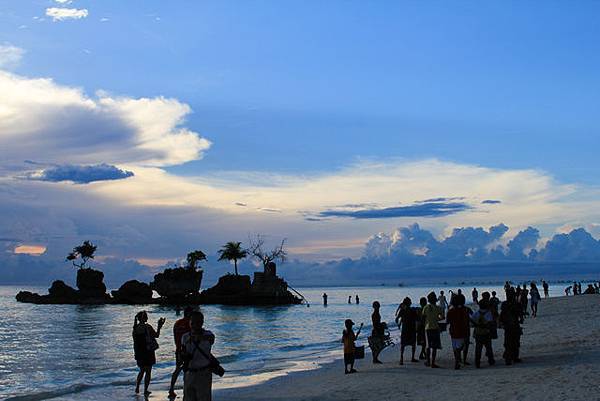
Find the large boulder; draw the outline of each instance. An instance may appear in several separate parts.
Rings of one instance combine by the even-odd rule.
[[[251,304],[250,295],[251,283],[250,276],[244,275],[237,275],[227,274],[227,275],[220,277],[216,285],[203,291],[201,295],[201,300],[203,303],[218,304]]]
[[[169,268],[155,275],[153,280],[150,284],[151,289],[155,291],[168,302],[173,302],[177,303],[182,302],[191,297],[197,296],[202,282],[203,270],[179,267],[181,268]]]
[[[116,303],[137,304],[147,304],[152,302],[152,296],[153,292],[150,285],[135,280],[131,280],[126,282],[117,290],[111,292]]]
[[[18,302],[27,303],[39,303],[42,301],[42,297],[39,294],[30,292],[31,291],[21,291],[16,295],[16,299]]]
[[[77,271],[77,286],[79,290],[79,294],[82,299],[109,299],[110,297],[106,292],[106,287],[103,282],[104,274],[100,271],[89,268],[82,268]]]
[[[64,283],[62,280],[55,280],[52,284],[48,291],[49,296],[56,299],[75,301],[78,297],[78,291]]]

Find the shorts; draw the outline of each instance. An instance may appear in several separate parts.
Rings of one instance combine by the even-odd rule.
[[[431,349],[441,349],[441,342],[440,333],[439,329],[433,329],[431,330],[426,330],[427,342],[427,347]]]
[[[451,341],[452,343],[452,348],[455,350],[462,350],[465,344],[465,339],[463,338],[458,338],[454,339],[454,337]]]
[[[344,364],[347,365],[351,364],[355,362],[355,358],[354,353],[344,353]]]

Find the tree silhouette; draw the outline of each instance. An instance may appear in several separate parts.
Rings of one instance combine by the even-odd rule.
[[[195,270],[199,261],[206,260],[206,256],[203,252],[199,250],[195,250],[195,251],[188,253],[186,258],[187,262],[187,267],[191,269]]]
[[[270,251],[264,251],[264,237],[258,233],[254,238],[250,238],[249,241],[250,245],[248,251],[255,257],[260,260],[263,265],[263,268],[266,272],[266,267],[270,262],[274,262],[276,260],[280,260],[282,264],[287,258],[287,253],[284,248],[285,243],[286,239],[285,238],[281,241],[280,245],[274,248]]]
[[[73,266],[80,268],[80,269],[87,268],[86,264],[89,260],[94,258],[94,254],[98,246],[93,245],[89,240],[85,240],[82,245],[75,247],[72,252],[67,255],[66,260],[72,262]],[[75,262],[81,257],[81,262],[79,263]]]
[[[218,251],[219,255],[219,261],[223,260],[234,261],[235,275],[238,275],[237,261],[243,259],[248,256],[248,251],[241,247],[241,242],[228,242]]]

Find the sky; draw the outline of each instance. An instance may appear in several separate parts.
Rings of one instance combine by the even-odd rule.
[[[185,256],[192,249],[202,249],[211,256],[225,241],[247,241],[248,236],[260,232],[274,243],[285,237],[292,257],[300,261],[326,261],[369,256],[374,239],[418,225],[442,242],[457,228],[506,225],[509,230],[494,242],[508,255],[510,239],[533,225],[540,235],[531,247],[541,251],[554,236],[580,227],[600,239],[599,115],[600,93],[600,27],[597,22],[600,3],[592,1],[503,2],[223,1],[0,0],[0,264],[11,267],[11,275],[26,275],[27,264],[54,265],[85,238],[98,243],[100,260],[112,260],[156,267]]]

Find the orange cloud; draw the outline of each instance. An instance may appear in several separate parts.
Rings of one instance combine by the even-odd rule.
[[[46,249],[48,249],[44,246],[38,245],[20,245],[16,247],[15,246],[14,253],[17,254],[25,254],[34,255],[36,256],[45,253]]]

